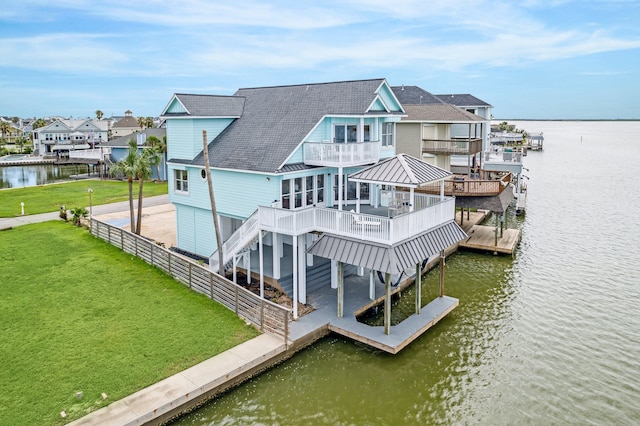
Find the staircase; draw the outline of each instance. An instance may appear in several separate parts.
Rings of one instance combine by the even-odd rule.
[[[246,249],[258,241],[259,235],[258,209],[231,235],[231,237],[222,245],[223,260],[224,264],[223,267],[225,271],[230,268],[233,260],[233,256]],[[220,272],[218,251],[217,250],[210,256],[209,263],[209,270],[216,272]]]

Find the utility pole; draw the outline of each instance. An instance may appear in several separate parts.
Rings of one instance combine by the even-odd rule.
[[[203,129],[203,149],[206,173],[213,219],[218,251],[219,267],[218,272],[220,275],[224,274],[223,254],[222,249],[222,243],[215,200],[210,167],[208,151],[207,132]]]

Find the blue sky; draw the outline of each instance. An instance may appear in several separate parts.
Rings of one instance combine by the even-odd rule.
[[[640,119],[640,1],[630,0],[522,0],[518,2],[426,0],[249,1],[163,0],[140,1],[48,0],[3,1],[0,10],[0,115],[30,117],[57,115],[79,117],[93,116],[98,108],[107,116],[120,115],[130,108],[136,116],[158,116],[173,93],[232,94],[239,88],[386,77],[391,85],[417,85],[434,94],[470,93],[493,105],[494,118],[571,118]]]

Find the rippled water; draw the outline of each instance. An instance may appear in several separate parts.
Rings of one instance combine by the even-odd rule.
[[[640,424],[640,225],[637,217],[640,201],[637,181],[640,159],[640,122],[518,122],[517,126],[532,131],[545,131],[544,152],[531,152],[524,160],[529,170],[527,215],[523,218],[510,218],[510,225],[520,227],[523,235],[516,259],[471,253],[456,254],[446,262],[446,293],[460,299],[460,307],[395,357],[342,338],[328,337],[291,359],[179,420],[178,424],[213,425],[260,424],[487,424],[496,425],[539,424]],[[427,275],[423,284],[425,294],[436,295],[438,278],[435,273]],[[411,307],[413,296],[404,296]]]

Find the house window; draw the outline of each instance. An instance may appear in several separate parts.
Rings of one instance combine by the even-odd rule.
[[[303,179],[301,178],[295,178],[294,181],[294,196],[295,208],[303,207],[302,206],[302,201],[303,187],[302,189]]]
[[[388,147],[393,146],[394,127],[394,123],[392,122],[383,122],[382,125],[382,145],[383,147],[387,146]]]
[[[359,126],[355,124],[335,124],[334,127],[334,143],[352,143],[360,141],[370,141],[370,125],[363,125],[363,136],[360,140],[358,130]]]
[[[307,176],[305,179],[306,183],[305,187],[306,197],[306,206],[310,206],[314,204],[314,190],[313,186],[314,182],[314,177],[312,176]]]
[[[175,192],[179,192],[188,193],[188,172],[185,170],[175,170]]]
[[[286,209],[290,209],[291,207],[291,201],[290,180],[283,180],[281,185],[282,195],[282,208]]]
[[[317,175],[316,177],[317,193],[317,203],[323,203],[324,201],[324,175]]]

